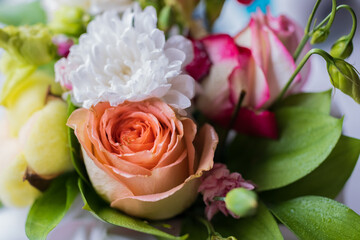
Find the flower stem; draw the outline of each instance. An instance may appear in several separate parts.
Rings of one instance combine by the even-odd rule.
[[[304,31],[304,35],[295,52],[293,56],[294,61],[296,62],[300,55],[302,51],[305,46],[311,35],[309,34],[310,32],[311,25],[314,18],[316,12],[321,2],[321,0],[318,0],[315,5],[310,15],[306,26]]]
[[[305,46],[308,41],[310,37],[309,38],[309,34],[304,34],[304,36],[298,46],[293,56],[294,61],[296,62]]]
[[[232,114],[230,122],[226,130],[225,134],[223,134],[223,136],[220,142],[221,143],[220,154],[220,162],[224,162],[225,157],[224,156],[225,154],[226,142],[228,138],[229,134],[231,130],[234,126],[236,122],[237,118],[243,102],[246,95],[246,93],[243,89],[240,93],[239,99],[235,109]]]
[[[355,13],[353,9],[348,5],[343,4],[345,5],[340,5],[336,8],[336,12],[337,11],[341,9],[345,9],[348,10],[352,17],[353,23],[351,31],[349,34],[349,37],[350,35],[352,40],[354,36],[357,28],[357,18]],[[325,22],[329,20],[332,14],[331,12],[314,30],[315,30],[319,28],[323,25],[325,24]]]
[[[278,104],[283,98],[296,77],[299,73],[305,64],[312,55],[315,54],[322,56],[327,62],[333,62],[333,59],[328,53],[321,49],[318,49],[314,48],[316,49],[311,49],[304,57],[299,64],[287,83],[278,97],[274,103],[271,108],[272,108]]]
[[[336,11],[340,8],[336,6],[336,0],[332,0],[332,12],[318,25],[311,31],[310,30],[312,22],[314,18],[316,12],[322,0],[318,0],[315,5],[310,16],[308,20],[308,22],[304,31],[304,35],[295,52],[293,56],[294,61],[296,62],[300,55],[307,42],[314,32],[321,27],[327,22],[327,24],[325,27],[328,31],[331,27],[335,18]]]

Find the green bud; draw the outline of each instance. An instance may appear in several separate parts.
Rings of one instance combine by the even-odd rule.
[[[341,90],[344,93],[348,95],[353,98],[356,102],[360,104],[360,79],[357,71],[352,65],[341,59],[335,59],[331,62],[329,61],[327,65],[328,72],[331,79],[331,82],[334,87]]]
[[[240,217],[249,216],[255,214],[258,205],[257,200],[257,196],[255,192],[253,191],[248,190],[244,188],[236,188],[227,193],[225,200],[226,208],[230,211],[236,215]]]
[[[162,0],[138,0],[138,1],[140,5],[143,9],[147,7],[148,6],[152,6],[158,11],[156,12],[160,12],[160,11],[164,4]]]
[[[167,6],[163,7],[161,11],[160,11],[158,23],[159,28],[164,31],[168,31],[175,22],[175,18],[174,20],[176,14],[172,7],[170,6]]]
[[[321,28],[317,30],[313,33],[311,41],[311,44],[316,44],[324,42],[328,38],[329,32],[330,34],[329,30],[328,30],[324,28]]]
[[[54,57],[56,53],[56,47],[52,41],[52,36],[49,30],[44,25],[38,24],[39,25],[27,26],[22,26],[18,27],[12,26],[8,26],[0,30],[0,47],[4,48],[11,56],[17,58],[19,61],[34,65],[42,65],[47,63],[51,61]]]
[[[83,9],[76,7],[69,7],[65,6],[58,9],[55,13],[53,20],[49,24],[50,29],[55,33],[60,34],[65,34],[71,36],[77,37],[84,33],[88,24],[90,20],[90,15],[86,13]]]
[[[336,58],[345,59],[347,58],[352,54],[353,50],[353,44],[351,40],[346,36],[343,36],[335,42],[331,49],[330,53],[332,57]]]

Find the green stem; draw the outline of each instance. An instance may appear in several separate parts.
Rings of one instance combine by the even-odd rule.
[[[240,93],[239,99],[235,109],[232,114],[230,122],[227,128],[225,133],[222,138],[220,142],[221,143],[220,154],[221,152],[220,157],[221,157],[220,161],[223,162],[222,158],[223,159],[225,159],[224,154],[225,152],[226,142],[228,138],[228,136],[231,130],[234,126],[236,122],[238,115],[245,97],[246,93],[243,89]]]
[[[336,11],[339,11],[340,9],[344,9],[348,10],[352,17],[353,23],[353,25],[350,34],[347,36],[351,36],[351,38],[352,40],[356,32],[357,26],[357,18],[355,13],[353,9],[348,5],[339,5],[336,9]],[[330,18],[332,14],[331,12],[314,30],[314,31],[316,30],[326,23]]]
[[[199,221],[206,226],[209,235],[213,235],[216,234],[215,230],[211,223],[203,218],[199,217],[197,217],[198,221]]]
[[[225,201],[225,197],[214,197],[213,200],[218,201]]]
[[[327,24],[324,29],[329,29],[332,25],[335,18],[335,15],[338,8],[336,6],[336,0],[332,0],[333,5],[332,6],[332,10],[331,14],[328,15],[314,30],[310,31],[311,25],[313,21],[316,12],[322,0],[318,0],[315,5],[309,18],[306,27],[304,31],[304,35],[302,39],[293,56],[295,62],[296,62],[300,55],[307,42],[314,32],[315,31],[321,27],[327,22]]]
[[[311,25],[316,12],[321,2],[321,0],[318,0],[315,5],[309,18],[305,29],[305,35],[308,35],[310,31]]]
[[[296,77],[299,73],[305,64],[313,54],[316,54],[322,56],[327,62],[331,62],[335,61],[333,59],[328,53],[321,49],[311,49],[304,57],[297,67],[296,69],[285,86],[280,94],[274,103],[271,108],[272,108],[278,104],[284,97],[287,91],[293,82]]]
[[[328,21],[326,26],[325,27],[326,30],[329,30],[331,27],[334,21],[337,9],[336,0],[332,0],[332,10],[331,12],[329,21]]]
[[[305,46],[308,41],[310,37],[309,38],[309,34],[305,34],[298,46],[293,56],[294,61],[296,62]]]
[[[321,2],[321,0],[318,0],[315,5],[311,13],[304,31],[304,35],[295,52],[293,56],[294,61],[296,62],[300,55],[302,51],[305,46],[311,35],[309,34],[310,32],[311,25],[314,18],[316,12]]]

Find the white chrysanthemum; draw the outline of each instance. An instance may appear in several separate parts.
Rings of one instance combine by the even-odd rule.
[[[131,6],[134,0],[42,0],[42,4],[50,20],[54,14],[59,8],[63,6],[72,7],[79,7],[92,14],[97,14],[107,10],[114,9],[118,11],[122,12]]]
[[[79,40],[79,44],[72,46],[67,60],[60,60],[57,65],[57,81],[71,83],[74,101],[87,108],[100,102],[109,102],[113,107],[126,101],[141,101],[153,97],[160,98],[176,109],[185,109],[191,105],[190,99],[194,96],[195,83],[192,77],[182,74],[182,68],[193,59],[193,50],[191,42],[182,36],[174,36],[166,41],[163,32],[156,28],[157,17],[154,7],[147,7],[143,12],[137,3],[132,9],[127,10],[121,18],[113,11],[109,11],[99,16],[88,25],[87,33],[82,35]]]

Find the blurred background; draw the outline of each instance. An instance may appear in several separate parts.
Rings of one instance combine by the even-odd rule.
[[[255,0],[251,5],[246,7],[240,4],[235,0],[227,0],[224,7],[221,17],[215,24],[215,32],[224,32],[233,35],[237,33],[246,26],[250,17],[252,12],[259,8],[264,12],[269,7],[274,15],[285,14],[304,27],[306,25],[308,17],[316,1],[312,0],[301,1],[295,0]],[[68,219],[72,219],[77,218],[77,220],[71,220],[57,228],[58,234],[51,235],[49,239],[75,239],[79,240],[86,239],[150,239],[127,230],[122,232],[123,237],[106,236],[106,226],[99,221],[90,219],[75,211]],[[344,121],[344,134],[351,137],[360,138],[360,105],[356,104],[350,97],[346,96],[341,91],[333,91],[333,111],[336,116],[345,116]],[[0,212],[0,239],[14,240],[18,240],[26,239],[25,235],[18,232],[23,230],[27,209],[22,210],[2,209]],[[305,91],[309,92],[320,91],[324,91],[332,88],[327,74],[325,61],[321,57],[314,56],[311,58],[312,64],[312,69],[309,81],[305,87]],[[360,214],[360,162],[358,162],[353,174],[338,199]],[[351,17],[346,10],[342,10],[337,15],[328,40],[323,44],[314,46],[326,50],[330,50],[332,44],[336,41],[338,37],[349,33],[352,25]],[[354,41],[354,52],[348,61],[360,70],[360,32],[359,28]],[[316,16],[321,20],[331,12],[331,1],[323,1]],[[356,0],[337,0],[338,4],[345,3],[351,5],[360,18],[360,1]],[[0,4],[6,2],[13,4],[20,2],[29,2],[29,0],[0,0]],[[64,230],[74,232],[72,238],[64,238]],[[286,233],[285,239],[296,239],[292,234]],[[13,234],[5,235],[5,232],[11,232],[12,230]],[[0,116],[3,114],[0,108]],[[82,231],[77,230],[81,227]]]

